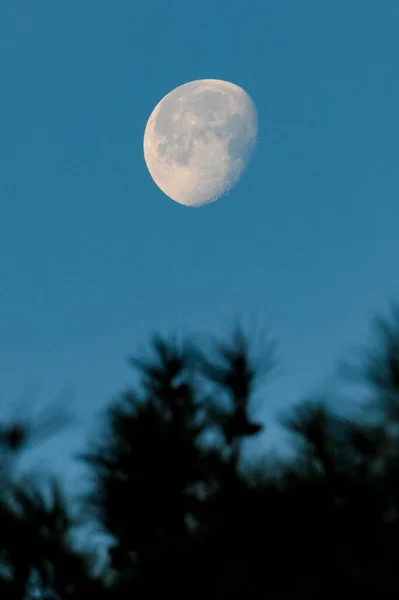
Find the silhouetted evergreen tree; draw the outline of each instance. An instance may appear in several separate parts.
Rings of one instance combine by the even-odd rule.
[[[218,521],[224,518],[228,501],[243,485],[237,470],[238,441],[259,431],[261,426],[250,421],[247,413],[256,374],[247,354],[245,336],[237,331],[230,345],[219,345],[219,361],[211,363],[195,348],[180,348],[175,344],[158,338],[154,340],[155,359],[147,361],[137,360],[131,361],[142,373],[141,391],[130,391],[110,409],[108,428],[96,448],[84,457],[95,473],[95,485],[89,501],[105,530],[115,539],[110,551],[111,562],[121,581],[139,582],[149,594],[149,588],[169,582],[171,591],[192,595],[194,591],[183,582],[200,577],[201,571],[215,568],[209,561],[211,532],[219,526]],[[224,437],[210,447],[204,438],[210,427],[218,427]],[[221,395],[227,396],[227,404],[223,409]],[[197,592],[202,587],[198,581]]]
[[[47,411],[33,423],[25,420],[0,424],[0,597],[9,600],[65,600],[69,599],[80,600],[94,592],[98,594],[104,589],[103,582],[93,579],[90,557],[87,553],[78,552],[73,543],[72,534],[75,523],[72,518],[68,499],[63,492],[57,480],[53,478],[43,480],[37,476],[21,477],[17,474],[16,462],[20,455],[28,449],[30,445],[54,435],[67,421],[65,413],[59,409]]]
[[[335,597],[342,593],[369,593],[375,598],[387,598],[399,590],[395,544],[397,540],[397,506],[396,477],[399,454],[390,416],[362,422],[335,414],[322,399],[303,402],[282,421],[299,442],[295,458],[272,469],[265,468],[255,479],[248,466],[240,465],[241,441],[259,432],[263,426],[251,419],[249,408],[260,367],[253,362],[247,338],[238,330],[228,344],[219,344],[216,354],[193,349],[189,352],[158,339],[155,344],[157,358],[152,362],[136,362],[143,375],[143,390],[129,393],[111,408],[108,434],[98,448],[88,456],[95,478],[92,501],[97,507],[97,515],[104,528],[115,540],[112,552],[116,598],[147,597],[162,593],[176,597],[247,598],[287,598],[293,595],[314,598]],[[372,361],[374,372],[390,370],[392,396],[392,356],[395,336],[387,325],[388,337],[380,342],[380,354]],[[205,443],[207,430],[216,427],[220,434],[211,445]],[[270,369],[272,362],[269,347],[262,364]],[[373,396],[384,402],[380,391]]]
[[[86,500],[87,518],[112,539],[105,566],[95,578],[90,551],[77,551],[73,534],[75,525],[70,501],[56,481],[15,477],[14,459],[34,437],[34,429],[22,422],[0,425],[0,597],[12,600],[54,599],[79,600],[93,596],[100,600],[121,600],[157,597],[233,599],[306,597],[310,599],[333,598],[345,594],[382,599],[395,598],[399,592],[399,430],[399,319],[397,311],[392,320],[378,320],[379,344],[366,352],[355,371],[369,387],[368,401],[375,410],[360,419],[337,414],[323,397],[306,399],[280,418],[296,447],[293,459],[265,460],[254,467],[242,460],[242,442],[261,432],[264,426],[252,418],[251,405],[261,375],[268,375],[274,364],[274,345],[267,345],[263,354],[254,358],[252,345],[240,329],[234,332],[229,342],[206,350],[154,337],[152,357],[130,361],[140,375],[140,383],[112,403],[96,442],[92,442],[83,457],[92,477],[92,489]]]

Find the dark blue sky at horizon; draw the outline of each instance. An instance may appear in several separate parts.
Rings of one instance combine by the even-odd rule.
[[[365,341],[373,314],[386,312],[390,300],[399,300],[397,220],[399,216],[399,103],[398,46],[399,6],[398,1],[342,0],[329,4],[317,1],[165,0],[143,2],[91,0],[83,2],[2,0],[0,7],[0,267],[2,286],[0,298],[0,397],[11,411],[31,379],[41,382],[38,403],[50,401],[55,394],[72,385],[78,391],[74,406],[80,425],[42,449],[41,459],[73,474],[77,472],[69,458],[94,426],[96,413],[132,380],[127,360],[153,332],[195,334],[227,332],[237,314],[246,324],[253,318],[279,340],[279,353],[285,374],[266,391],[267,401],[256,413],[269,424],[273,412],[284,409],[329,376],[336,360],[352,345]],[[259,116],[258,150],[241,181],[228,196],[202,209],[187,209],[169,200],[152,182],[143,160],[142,141],[146,122],[156,103],[176,86],[200,78],[226,79],[243,87],[253,97]],[[258,442],[266,448],[273,432]]]

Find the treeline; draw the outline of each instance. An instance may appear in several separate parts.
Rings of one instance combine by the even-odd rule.
[[[234,599],[333,598],[348,594],[367,595],[378,600],[397,597],[399,588],[399,314],[397,310],[386,320],[378,320],[374,346],[350,370],[367,389],[367,399],[357,398],[364,408],[361,418],[339,415],[323,398],[304,400],[280,420],[296,444],[292,459],[279,460],[266,456],[255,465],[242,461],[242,443],[262,433],[263,425],[251,417],[251,401],[277,365],[273,343],[266,342],[256,356],[245,332],[237,329],[226,343],[215,343],[213,350],[204,351],[194,345],[155,337],[150,357],[130,361],[140,375],[140,383],[120,396],[108,409],[104,424],[80,460],[84,461],[91,476],[91,492],[78,502],[64,493],[56,477],[46,481],[16,476],[15,461],[37,434],[53,434],[63,421],[53,416],[31,426],[23,421],[0,426],[0,599],[13,600],[149,599],[154,597]],[[110,539],[106,560],[100,558],[100,547],[78,548],[76,531],[85,524]]]

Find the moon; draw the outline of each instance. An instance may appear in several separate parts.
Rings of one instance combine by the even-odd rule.
[[[211,79],[204,79],[189,82],[176,88],[165,96],[155,107],[149,118],[145,129],[143,145],[145,161],[150,174],[156,185],[170,198],[180,204],[191,207],[198,207],[215,201],[225,194],[237,183],[248,164],[257,139],[257,114],[255,106],[249,95],[239,86],[226,81]]]

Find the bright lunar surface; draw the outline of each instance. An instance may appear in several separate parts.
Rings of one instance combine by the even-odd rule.
[[[178,203],[192,207],[203,205],[214,201],[227,192],[239,179],[247,165],[256,141],[257,133],[257,116],[254,104],[248,94],[239,86],[225,81],[208,79],[190,82],[178,87],[163,98],[154,109],[148,121],[144,135],[144,156],[149,171],[154,181],[165,194]]]

